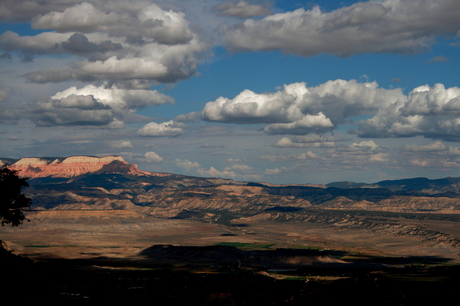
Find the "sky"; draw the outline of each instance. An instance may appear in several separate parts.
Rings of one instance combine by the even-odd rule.
[[[137,1],[121,0],[50,0],[46,1],[4,0],[0,2],[0,157],[5,158],[119,155],[142,170],[283,184],[322,184],[337,181],[371,182],[414,177],[440,178],[460,175],[460,0],[402,0],[348,1],[202,0]]]

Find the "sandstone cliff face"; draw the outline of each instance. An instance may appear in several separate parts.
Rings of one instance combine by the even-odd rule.
[[[63,177],[67,178],[93,172],[104,173],[121,173],[135,175],[167,176],[169,174],[148,172],[139,170],[135,164],[130,164],[124,161],[122,157],[118,156],[92,157],[86,156],[75,156],[62,159],[58,158],[51,160],[52,159],[32,158],[23,158],[10,166],[11,169],[19,171],[19,175],[23,177],[33,178],[46,177]]]

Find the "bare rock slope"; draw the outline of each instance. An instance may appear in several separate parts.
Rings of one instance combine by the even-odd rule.
[[[60,158],[23,158],[16,162],[10,166],[11,169],[19,171],[19,175],[30,178],[47,177],[64,177],[68,178],[90,173],[105,172],[103,171],[119,172],[127,174],[140,175],[161,175],[139,170],[136,165],[127,163],[122,157],[118,156],[93,157],[87,156],[72,156],[74,157]]]

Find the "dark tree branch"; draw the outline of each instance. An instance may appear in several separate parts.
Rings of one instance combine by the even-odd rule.
[[[17,175],[17,171],[9,169],[6,164],[0,167],[0,217],[2,226],[6,224],[10,224],[13,226],[17,226],[22,224],[24,220],[27,220],[23,214],[23,210],[31,205],[31,199],[26,197],[22,194],[22,188],[28,186],[27,178],[21,178]]]

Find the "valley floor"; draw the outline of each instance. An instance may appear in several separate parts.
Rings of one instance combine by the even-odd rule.
[[[157,305],[401,305],[428,305],[448,303],[459,298],[460,280],[459,250],[457,246],[424,239],[419,235],[399,235],[372,221],[368,227],[352,228],[349,216],[346,223],[342,218],[334,223],[249,220],[244,223],[206,223],[197,220],[163,219],[148,217],[96,214],[63,218],[56,214],[36,213],[28,214],[30,221],[17,228],[0,227],[0,236],[23,260],[15,256],[0,263],[7,285],[1,289],[23,302],[64,302],[68,304],[90,304],[101,302],[153,303]],[[399,220],[395,217],[384,221],[399,228],[410,226],[432,231],[460,237],[458,222],[408,219]]]
[[[460,245],[453,244],[460,238],[460,223],[447,220],[422,220],[403,218],[386,218],[382,221],[376,221],[379,217],[360,219],[358,215],[352,221],[350,217],[328,217],[336,221],[276,221],[248,220],[244,223],[208,223],[197,220],[161,219],[145,216],[116,216],[108,217],[106,213],[99,216],[69,218],[68,212],[63,211],[62,215],[44,212],[28,213],[29,222],[25,222],[21,227],[0,227],[0,237],[18,254],[30,257],[53,257],[73,259],[84,258],[92,258],[98,256],[116,258],[135,258],[140,251],[156,244],[164,244],[196,246],[213,245],[220,243],[254,243],[271,245],[271,248],[299,248],[332,249],[367,256],[414,256],[440,258],[451,263],[460,263]]]

